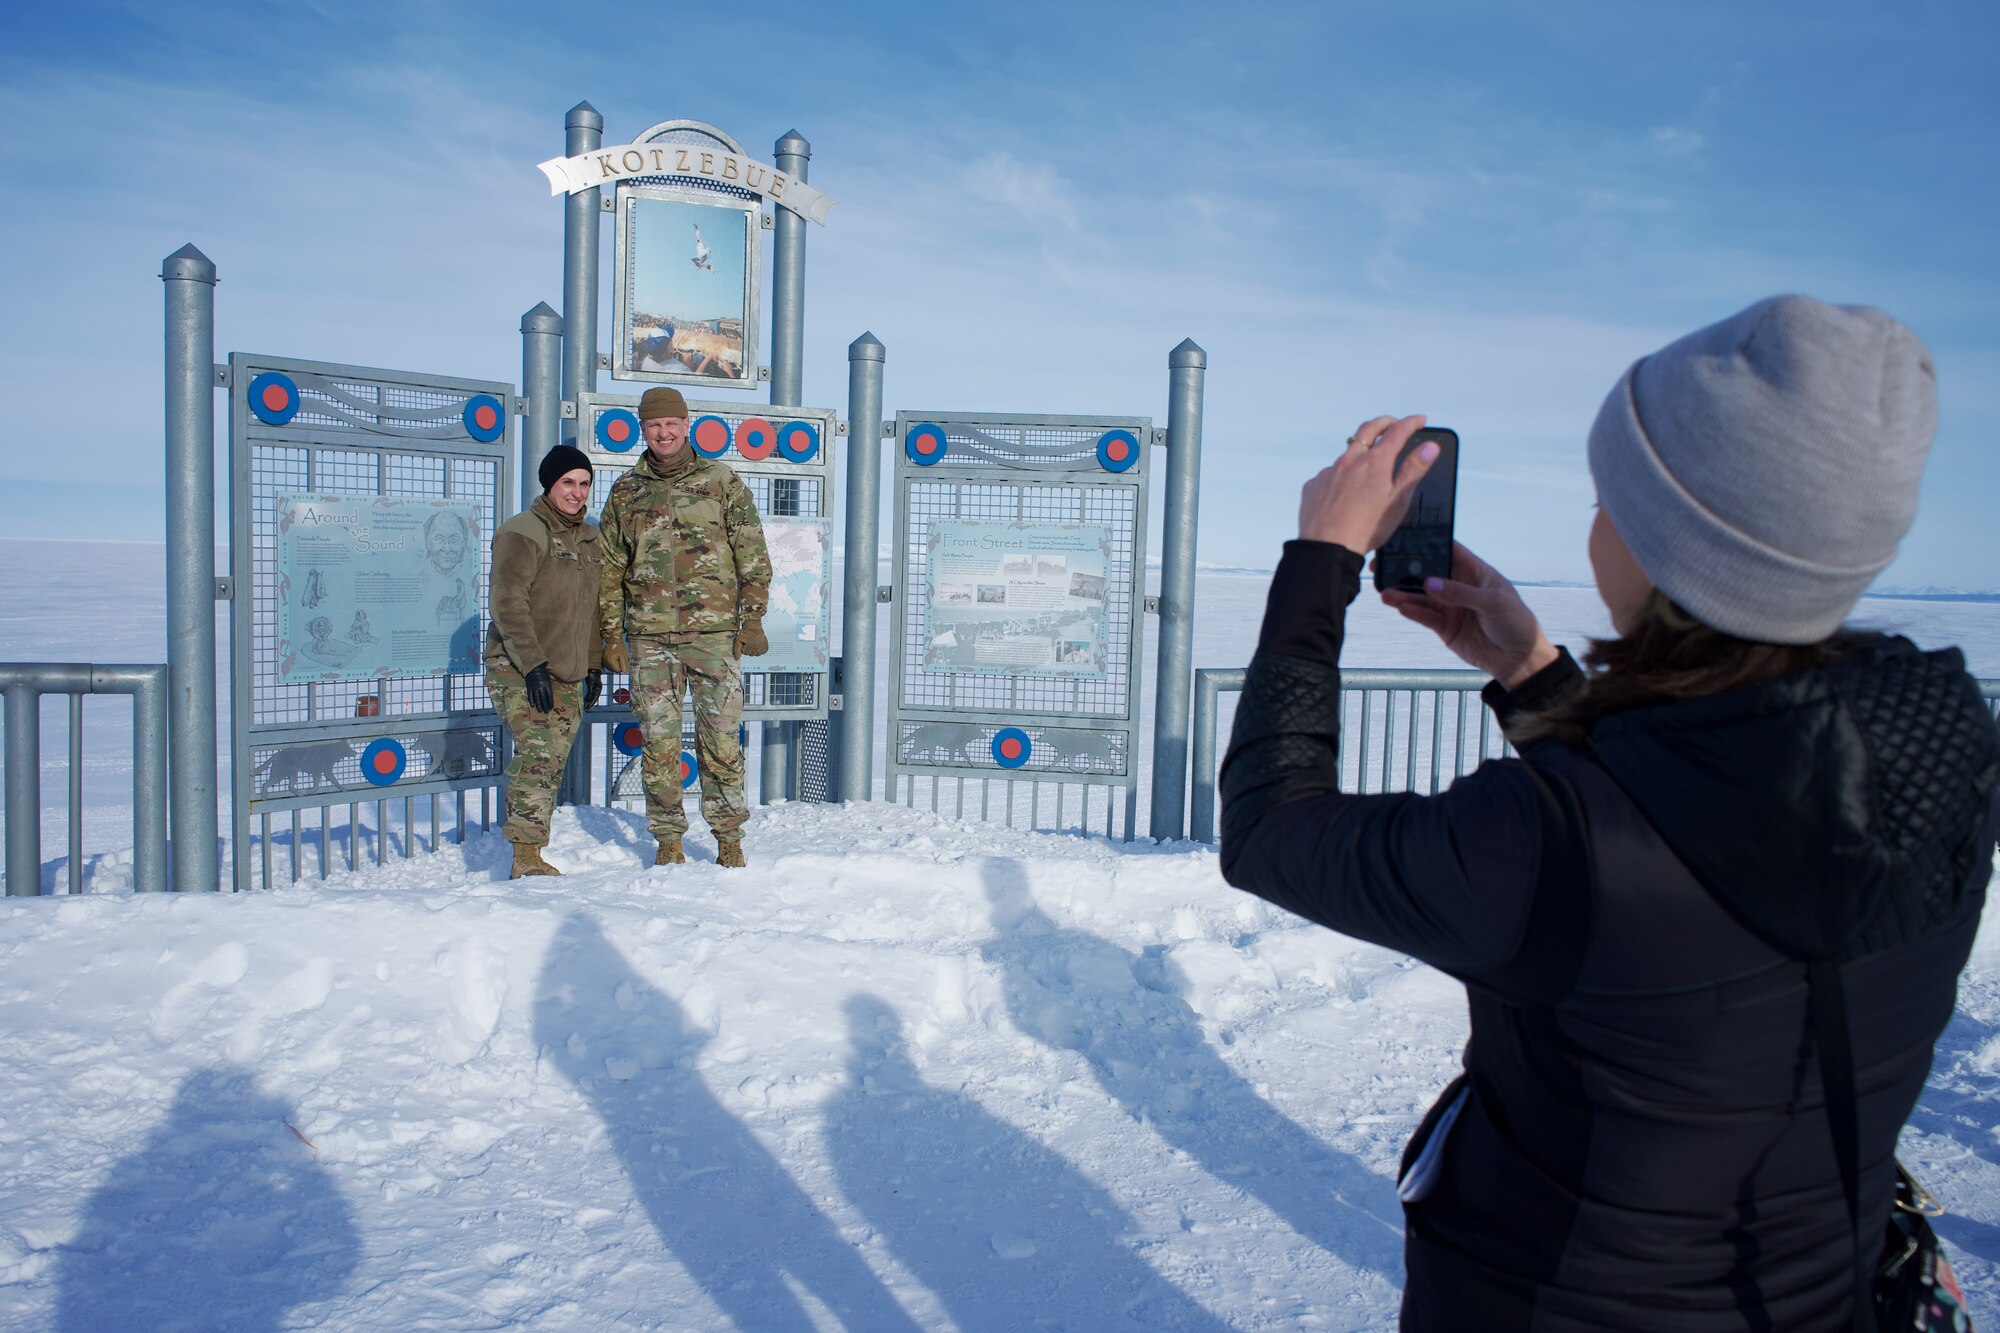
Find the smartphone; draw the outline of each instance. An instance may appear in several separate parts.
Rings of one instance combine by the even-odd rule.
[[[1375,554],[1375,585],[1379,591],[1393,588],[1421,592],[1428,577],[1451,578],[1459,440],[1454,430],[1428,427],[1415,432],[1404,445],[1398,460],[1399,471],[1422,444],[1430,440],[1439,444],[1439,455],[1416,489],[1404,519]]]

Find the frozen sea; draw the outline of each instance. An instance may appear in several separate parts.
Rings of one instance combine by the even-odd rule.
[[[1306,925],[1222,885],[1209,848],[1016,831],[874,802],[767,808],[751,824],[749,872],[722,872],[699,834],[688,867],[655,872],[642,818],[620,809],[562,810],[549,853],[563,879],[508,884],[505,843],[487,833],[389,865],[247,896],[90,894],[0,902],[0,1313],[0,1328],[651,1329],[1377,1329],[1393,1327],[1402,1267],[1393,1174],[1402,1142],[1456,1065],[1466,1026],[1460,988],[1421,964]],[[1980,939],[1902,1154],[1952,1210],[1940,1223],[1982,1322],[2000,1320],[2000,933]],[[0,541],[0,660],[152,661],[164,652],[159,545]],[[93,699],[86,713],[86,838],[96,887],[115,887],[129,828],[126,705]],[[1857,618],[1932,646],[1960,644],[1978,675],[2000,678],[2000,605],[1869,600]],[[1214,572],[1198,580],[1196,665],[1243,666],[1253,644],[1267,578]],[[1349,665],[1452,666],[1429,641],[1364,595],[1350,624]],[[1605,625],[1589,589],[1527,588],[1553,637],[1576,646]],[[45,772],[44,881],[59,881],[66,850],[59,761]],[[44,753],[61,761],[66,721],[59,701],[44,708]]]

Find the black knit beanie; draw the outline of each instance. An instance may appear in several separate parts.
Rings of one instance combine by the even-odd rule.
[[[587,455],[577,448],[567,444],[559,444],[548,451],[539,465],[538,474],[543,493],[547,494],[559,478],[576,469],[582,469],[594,475],[594,467]]]

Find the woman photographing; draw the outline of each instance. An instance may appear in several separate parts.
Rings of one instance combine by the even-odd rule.
[[[1879,311],[1781,296],[1679,340],[1630,368],[1592,426],[1587,454],[1600,501],[1587,552],[1616,634],[1576,663],[1550,643],[1509,582],[1459,546],[1451,578],[1383,598],[1493,680],[1484,694],[1521,758],[1490,760],[1439,795],[1341,793],[1339,647],[1365,555],[1393,531],[1436,446],[1396,461],[1423,418],[1373,418],[1303,491],[1299,532],[1278,565],[1223,771],[1222,870],[1230,882],[1322,925],[1418,957],[1466,983],[1472,1024],[1464,1071],[1427,1115],[1404,1158],[1407,1329],[1843,1330],[1872,1327],[1871,1284],[1897,1180],[1894,1149],[1950,1015],[1991,874],[2000,737],[1957,650],[1924,653],[1905,640],[1843,629],[1843,620],[1909,529],[1936,417],[1933,367],[1914,333]]]

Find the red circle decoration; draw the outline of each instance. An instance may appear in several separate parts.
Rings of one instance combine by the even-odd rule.
[[[990,751],[996,763],[1003,768],[1018,769],[1027,763],[1033,751],[1033,742],[1024,730],[1015,726],[1007,726],[996,731],[991,742]]]
[[[612,698],[613,702],[617,704],[628,704],[630,700],[630,690],[624,687],[621,687],[613,691]]]
[[[749,461],[762,461],[770,457],[776,446],[776,433],[770,422],[761,418],[751,417],[743,420],[738,426],[736,432],[736,446],[740,455]]]
[[[462,420],[469,435],[480,443],[491,443],[501,438],[505,428],[504,405],[494,395],[482,393],[469,397],[462,411]]]
[[[921,466],[930,466],[942,460],[948,451],[949,443],[943,428],[931,423],[922,423],[911,428],[904,437],[906,457]]]
[[[1016,738],[1010,736],[1001,742],[999,748],[1002,757],[1006,759],[1016,759],[1020,757],[1023,751],[1022,743]]]
[[[628,722],[613,729],[613,741],[616,748],[622,753],[628,756],[639,754],[643,748],[643,729],[638,722]]]
[[[405,772],[408,761],[406,748],[393,738],[381,737],[368,744],[359,755],[361,774],[371,785],[382,786],[393,785]]]
[[[255,377],[249,386],[248,403],[252,413],[262,424],[273,426],[286,425],[300,410],[301,400],[296,384],[288,375],[277,371],[269,371]]]
[[[610,419],[606,424],[606,434],[614,441],[622,443],[630,439],[630,425],[621,417]]]
[[[707,457],[719,457],[727,451],[731,442],[732,433],[728,421],[720,416],[706,415],[694,421],[690,429],[690,439],[697,451]]]
[[[395,770],[397,764],[397,759],[393,754],[387,751],[379,751],[374,756],[372,766],[375,772],[387,775]]]
[[[779,454],[789,461],[797,463],[809,462],[817,453],[819,448],[819,433],[812,423],[804,421],[791,421],[778,427],[777,440]]]
[[[1139,462],[1139,440],[1133,432],[1122,429],[1114,429],[1103,434],[1097,443],[1096,453],[1101,467],[1110,472],[1124,473]]]
[[[695,755],[684,749],[681,753],[681,784],[684,790],[691,788],[696,785],[699,777],[699,766]]]

